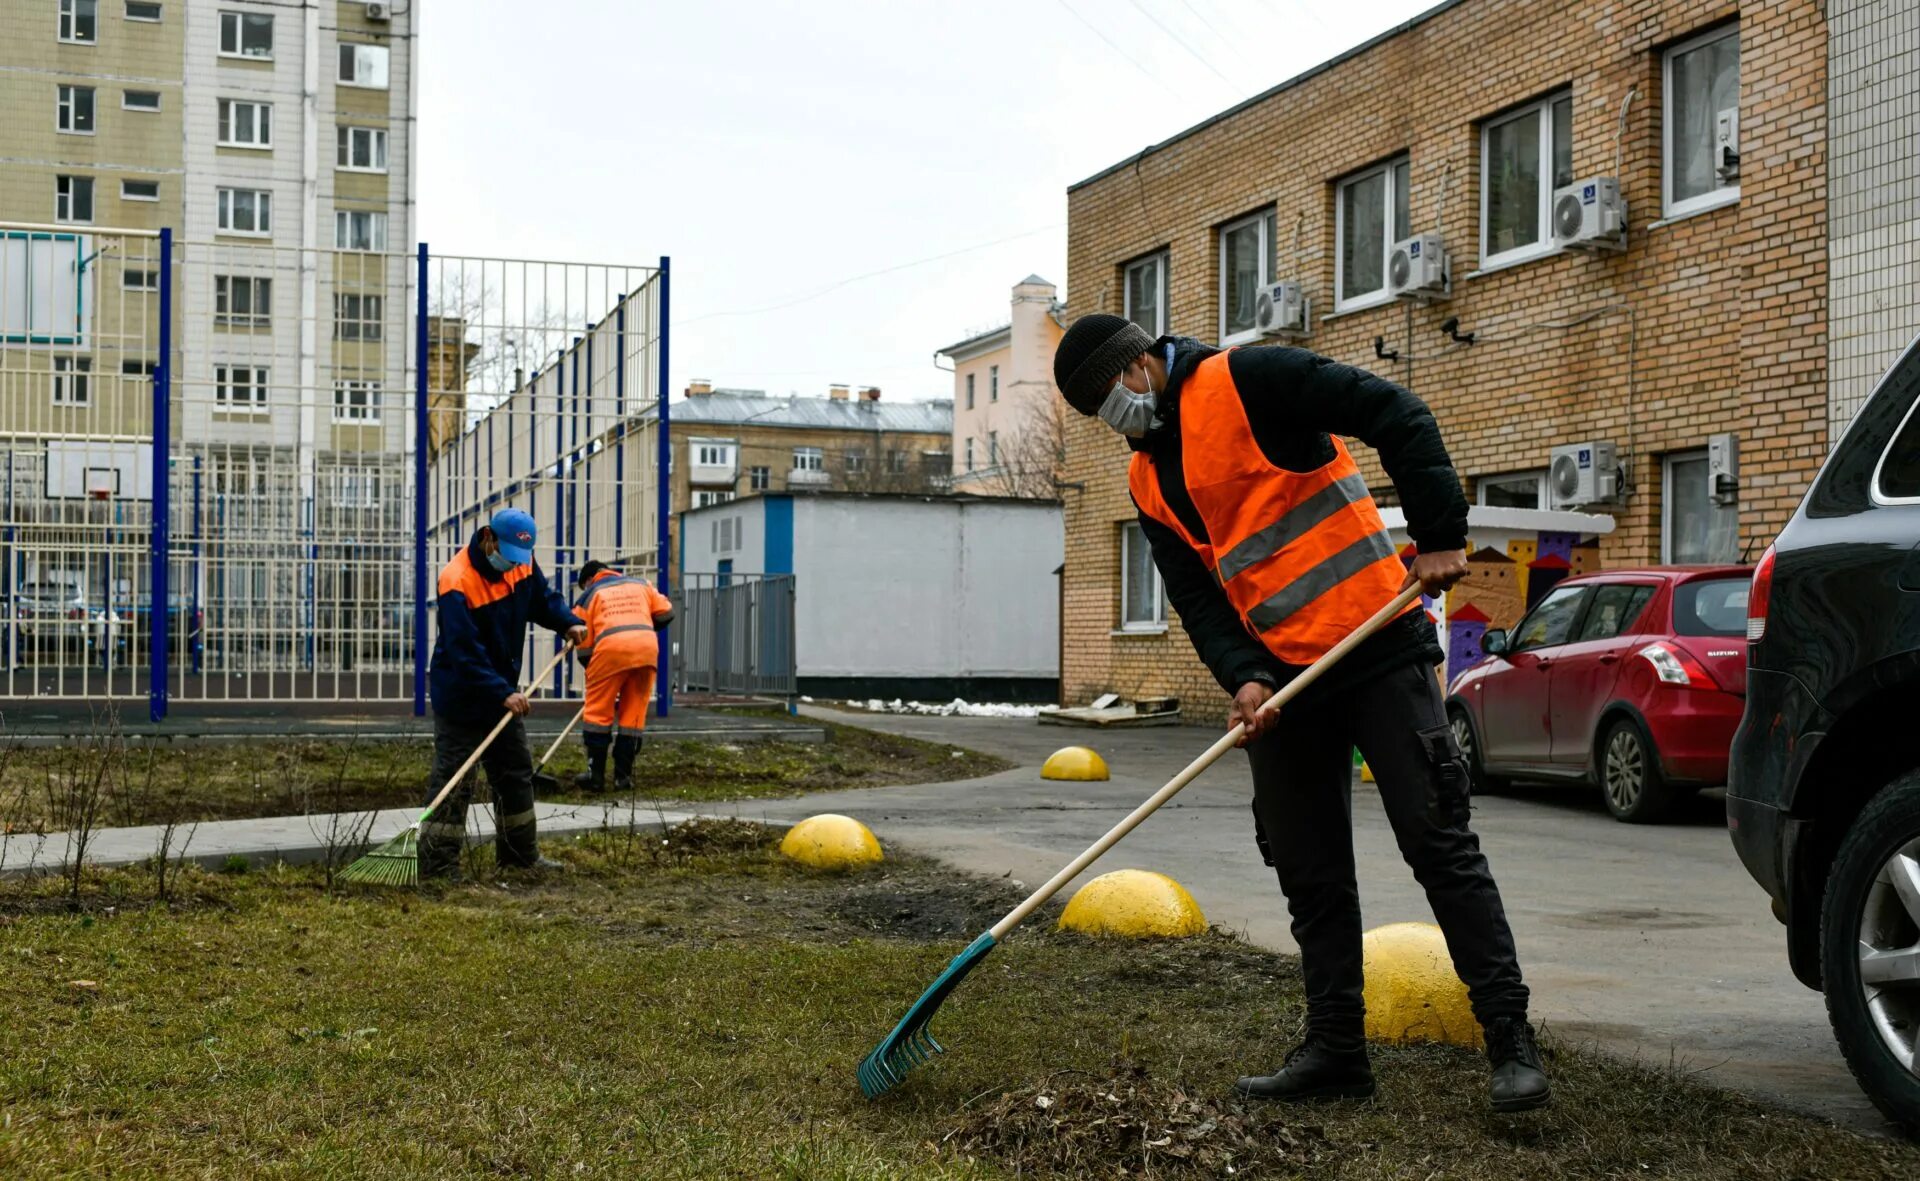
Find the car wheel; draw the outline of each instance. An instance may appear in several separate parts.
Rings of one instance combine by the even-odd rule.
[[[1616,721],[1604,731],[1596,756],[1598,776],[1609,812],[1618,820],[1629,823],[1656,823],[1666,816],[1673,802],[1673,794],[1663,779],[1656,750],[1636,721],[1624,718]]]
[[[1879,1108],[1910,1132],[1920,1134],[1920,909],[1920,772],[1915,770],[1883,789],[1864,809],[1843,840],[1830,873],[1822,913],[1822,967],[1829,1015],[1838,1043],[1856,1079]]]
[[[1508,784],[1506,780],[1488,775],[1482,763],[1480,745],[1471,719],[1464,707],[1454,706],[1448,710],[1449,724],[1455,741],[1468,762],[1472,794],[1492,794],[1504,789]]]

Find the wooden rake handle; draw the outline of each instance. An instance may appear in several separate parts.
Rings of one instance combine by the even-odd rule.
[[[585,706],[584,702],[542,756],[535,768],[536,773],[542,771],[578,722],[583,718]]]
[[[449,779],[421,813],[416,823],[422,822],[433,813],[478,762],[492,743],[506,727],[515,715],[507,710],[486,737]],[[553,657],[532,679],[524,692],[529,698],[537,695],[541,684],[563,659],[572,644],[563,644]]]
[[[1231,728],[1196,759],[990,929],[997,942],[1066,885],[1238,743],[1246,728],[1242,722]],[[1419,583],[1408,588],[1262,704],[1259,712],[1276,710],[1295,697],[1344,656],[1404,610],[1422,593]]]

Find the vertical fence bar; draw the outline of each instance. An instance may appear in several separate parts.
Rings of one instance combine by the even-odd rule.
[[[625,337],[626,325],[626,308],[629,294],[623,294],[616,310],[614,367],[615,389],[615,428],[612,434],[614,451],[614,479],[612,553],[616,562],[621,561],[624,540],[622,534],[625,492],[624,473],[625,442],[627,427],[624,378],[627,358]]]
[[[425,241],[417,246],[415,350],[415,432],[414,497],[415,503],[413,649],[413,708],[415,717],[425,716],[427,695],[427,646],[428,453],[430,422],[428,399],[428,281],[429,247]]]
[[[169,554],[168,542],[171,441],[170,404],[172,369],[172,228],[161,228],[159,239],[158,357],[153,377],[152,492],[150,530],[151,561],[149,615],[150,634],[149,689],[149,714],[151,722],[161,723],[167,715],[168,627],[171,606],[168,592]]]
[[[658,530],[657,584],[662,595],[671,596],[671,515],[671,452],[669,398],[669,331],[670,257],[661,256],[659,270],[659,342],[657,414],[658,430],[656,467]],[[668,667],[658,679],[659,689],[658,713],[662,718],[669,715],[672,702],[672,646],[670,628],[662,628],[659,637],[659,658]]]

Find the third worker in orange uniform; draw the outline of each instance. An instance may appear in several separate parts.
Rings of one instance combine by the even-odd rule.
[[[615,790],[630,791],[632,766],[639,749],[656,680],[659,652],[656,629],[669,623],[674,613],[671,602],[643,577],[625,574],[598,561],[586,562],[576,579],[585,592],[576,607],[576,613],[587,622],[588,636],[578,653],[587,670],[586,700],[581,724],[590,767],[574,781],[580,790],[603,790],[608,752],[613,756]]]

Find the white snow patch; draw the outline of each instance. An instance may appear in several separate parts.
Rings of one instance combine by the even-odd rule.
[[[1028,719],[1056,711],[1058,707],[1053,705],[1028,705],[1005,703],[973,703],[957,698],[950,702],[942,704],[905,701],[897,698],[889,702],[871,698],[864,703],[850,702],[855,708],[863,708],[869,712],[934,716],[949,716]]]

